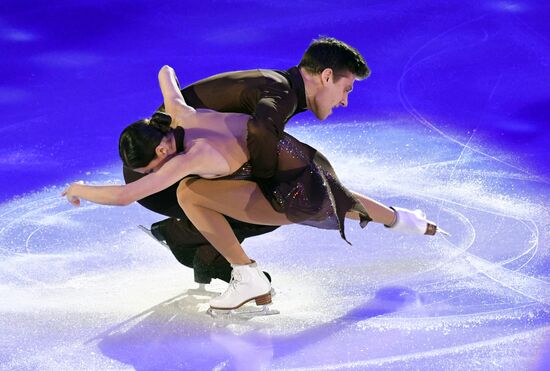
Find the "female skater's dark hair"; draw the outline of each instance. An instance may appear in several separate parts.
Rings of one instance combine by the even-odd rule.
[[[344,73],[349,72],[353,73],[358,79],[363,79],[368,77],[371,72],[365,61],[361,55],[356,49],[337,39],[328,37],[321,37],[318,39],[313,40],[304,54],[298,66],[303,68],[311,73],[320,74],[325,68],[331,68],[334,73],[334,81],[337,81]]]
[[[170,132],[171,116],[161,112],[157,112],[149,119],[140,120],[126,127],[121,134],[119,140],[119,154],[125,166],[133,169],[147,166],[156,156],[155,150],[166,134]]]

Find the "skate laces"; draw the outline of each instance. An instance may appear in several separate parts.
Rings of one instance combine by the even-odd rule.
[[[236,285],[242,280],[242,277],[239,272],[238,272],[234,270],[232,272],[231,279],[228,285],[234,289],[236,289]]]

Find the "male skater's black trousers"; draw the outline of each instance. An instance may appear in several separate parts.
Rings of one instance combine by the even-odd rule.
[[[143,206],[153,211],[164,215],[170,218],[154,224],[152,228],[156,229],[165,239],[170,249],[176,258],[181,264],[194,269],[195,281],[199,283],[209,283],[211,278],[218,278],[228,282],[230,280],[231,268],[230,264],[204,237],[189,220],[177,202],[176,192],[178,183],[167,189],[138,201]],[[250,224],[227,217],[226,218],[240,243],[246,238],[274,231],[278,226],[270,226]],[[126,183],[132,182],[144,176],[125,167],[123,170]]]

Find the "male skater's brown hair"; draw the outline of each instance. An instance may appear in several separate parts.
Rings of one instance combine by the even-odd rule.
[[[313,74],[320,74],[324,69],[329,68],[333,70],[335,76],[333,81],[337,81],[344,73],[349,72],[353,73],[358,79],[363,79],[368,77],[371,72],[364,59],[356,49],[345,43],[334,38],[324,36],[317,39],[313,40],[305,52],[298,66]]]

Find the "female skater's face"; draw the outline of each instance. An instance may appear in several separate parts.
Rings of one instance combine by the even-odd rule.
[[[156,156],[147,166],[133,169],[135,171],[143,174],[147,174],[158,171],[164,164],[167,161],[176,154],[176,149],[175,140],[173,136],[166,136],[161,142],[155,149]]]
[[[324,120],[331,114],[334,108],[338,108],[340,106],[346,107],[348,103],[348,95],[352,90],[356,76],[348,71],[346,74],[338,75],[338,80],[334,83],[334,78],[336,77],[330,69],[327,69],[321,73],[321,88],[315,96],[313,100],[311,110],[319,120]]]

